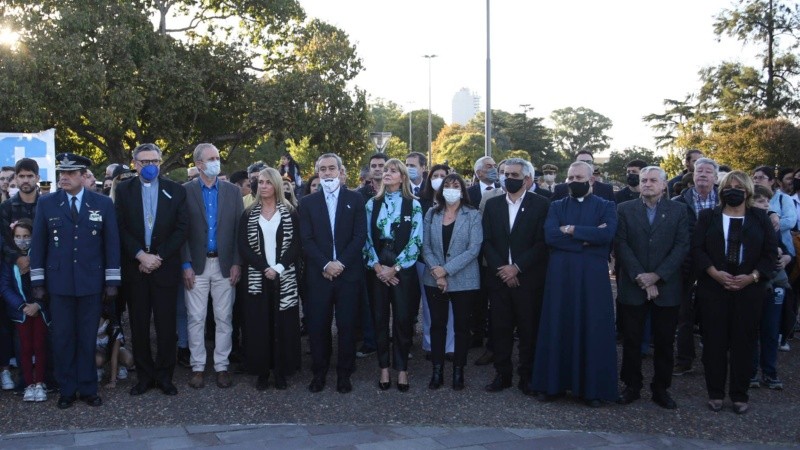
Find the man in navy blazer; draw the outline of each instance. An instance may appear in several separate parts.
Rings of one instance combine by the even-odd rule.
[[[359,291],[364,275],[364,266],[362,252],[367,236],[365,205],[361,194],[341,187],[339,175],[343,167],[341,158],[332,152],[320,156],[315,165],[321,181],[322,190],[303,197],[299,206],[300,234],[305,254],[306,268],[308,323],[312,360],[313,379],[308,390],[316,393],[324,389],[331,353],[331,323],[335,311],[338,336],[337,379],[337,392],[347,393],[352,390],[350,378],[355,366],[355,341],[354,328],[358,311]]]
[[[596,196],[612,202],[616,202],[614,191],[612,185],[596,181],[592,178],[590,181],[592,188],[592,194]],[[569,196],[569,191],[567,183],[561,183],[555,186],[551,200],[555,201]],[[588,164],[594,169],[593,156],[590,151],[584,149],[579,151],[576,157],[576,161],[582,161]]]

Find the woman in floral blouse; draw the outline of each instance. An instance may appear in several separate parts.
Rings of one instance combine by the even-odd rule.
[[[389,351],[390,347],[389,330],[390,306],[392,315],[393,365],[397,372],[397,389],[403,392],[409,390],[407,367],[408,357],[413,335],[413,316],[419,306],[413,303],[419,301],[419,284],[415,264],[421,252],[423,220],[422,208],[412,193],[406,166],[398,159],[391,159],[384,164],[383,182],[378,194],[366,203],[367,239],[364,251],[368,269],[368,281],[372,294],[372,307],[377,343],[378,362],[381,370],[379,384],[380,390],[388,390],[391,385],[389,370]]]

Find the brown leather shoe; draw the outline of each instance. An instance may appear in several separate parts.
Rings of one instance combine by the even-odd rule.
[[[227,388],[232,385],[232,381],[228,371],[221,371],[217,372],[216,383],[219,388]]]
[[[205,386],[204,381],[204,376],[203,372],[193,372],[193,376],[188,383],[189,386],[195,389],[200,389]]]

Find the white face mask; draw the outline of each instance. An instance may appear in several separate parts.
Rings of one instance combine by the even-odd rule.
[[[13,197],[15,195],[19,192],[19,188],[14,187],[10,187],[8,191],[9,195],[9,197]]]
[[[212,178],[216,177],[220,173],[221,169],[221,165],[220,161],[205,161],[206,168],[203,172],[207,177]]]
[[[554,182],[555,178],[555,175],[553,174],[545,174],[543,177],[546,182],[550,183]]]
[[[437,178],[431,180],[431,185],[434,190],[434,191],[438,191],[442,184],[443,180],[443,178]]]
[[[335,192],[339,188],[340,184],[340,180],[338,177],[336,178],[325,179],[321,180],[321,185],[325,192],[329,194]]]
[[[461,189],[455,188],[443,188],[443,196],[447,204],[453,204],[461,199]]]

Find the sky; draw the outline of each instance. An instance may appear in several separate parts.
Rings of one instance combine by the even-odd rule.
[[[563,0],[557,1],[491,0],[491,107],[514,113],[523,112],[522,104],[529,104],[534,108],[528,115],[547,118],[554,109],[585,106],[613,120],[611,150],[620,150],[634,145],[655,149],[654,132],[640,119],[647,114],[664,112],[664,98],[680,99],[699,88],[698,70],[725,61],[739,61],[752,64],[757,51],[727,37],[719,42],[713,31],[714,17],[724,9],[733,7],[733,0]],[[485,110],[486,88],[486,0],[299,0],[309,17],[319,18],[347,32],[366,68],[354,82],[372,97],[395,101],[404,110],[428,109],[428,61],[422,55],[437,54],[431,61],[431,110],[451,123],[452,97],[464,86],[481,97],[481,109]]]

